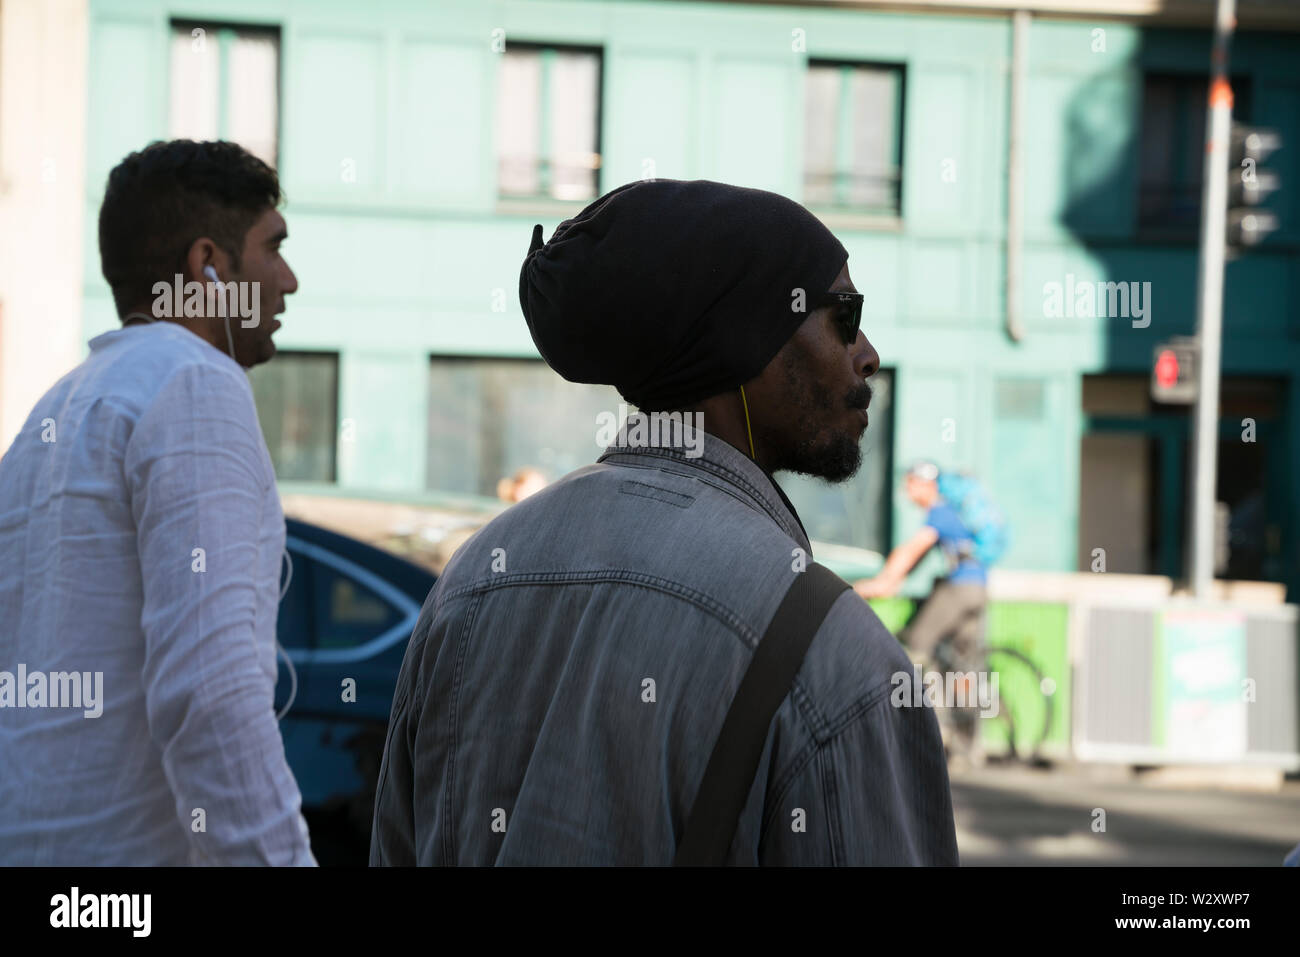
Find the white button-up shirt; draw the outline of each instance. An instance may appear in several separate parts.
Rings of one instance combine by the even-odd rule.
[[[160,322],[112,331],[90,340],[90,356],[41,398],[0,464],[0,863],[37,865],[314,864],[296,783],[289,768],[273,707],[276,667],[275,635],[285,526],[271,465],[245,373],[231,358],[174,323]]]

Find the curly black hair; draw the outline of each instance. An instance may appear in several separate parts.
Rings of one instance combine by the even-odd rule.
[[[128,312],[150,299],[155,282],[171,282],[174,275],[183,271],[187,253],[196,239],[207,236],[232,257],[236,270],[247,231],[266,210],[276,208],[283,199],[276,171],[240,146],[226,141],[155,141],[142,150],[129,154],[109,175],[99,218],[99,238],[102,272],[112,290],[118,315],[125,320]]]

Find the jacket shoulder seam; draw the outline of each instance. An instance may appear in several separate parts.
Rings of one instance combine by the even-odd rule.
[[[770,804],[766,811],[761,825],[760,834],[766,834],[771,825],[782,802],[799,775],[851,725],[859,718],[872,710],[882,701],[887,699],[891,685],[887,679],[866,691],[831,721],[823,723],[822,728],[811,728],[812,740],[793,758],[785,771],[781,773],[773,787]]]
[[[451,589],[441,596],[435,614],[444,604],[465,596],[479,597],[498,588],[539,584],[624,584],[648,588],[685,602],[711,615],[735,635],[752,655],[762,636],[731,608],[711,597],[674,581],[639,572],[609,569],[582,571],[500,573],[488,579],[479,579]],[[827,721],[797,675],[792,684],[790,695],[814,731],[814,737],[827,727]]]

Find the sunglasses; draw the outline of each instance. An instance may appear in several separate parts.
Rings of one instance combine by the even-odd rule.
[[[864,300],[864,295],[856,293],[829,292],[823,300],[823,305],[832,307],[832,318],[844,342],[850,345],[855,342],[859,331]]]

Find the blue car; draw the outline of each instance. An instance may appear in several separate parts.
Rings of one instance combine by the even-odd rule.
[[[280,605],[277,629],[279,641],[293,665],[292,673],[281,656],[276,696],[277,714],[290,704],[280,724],[287,758],[299,786],[316,856],[321,864],[366,864],[374,793],[397,676],[423,602],[437,580],[432,572],[377,548],[302,521],[286,519],[289,560],[282,574],[289,584]]]

